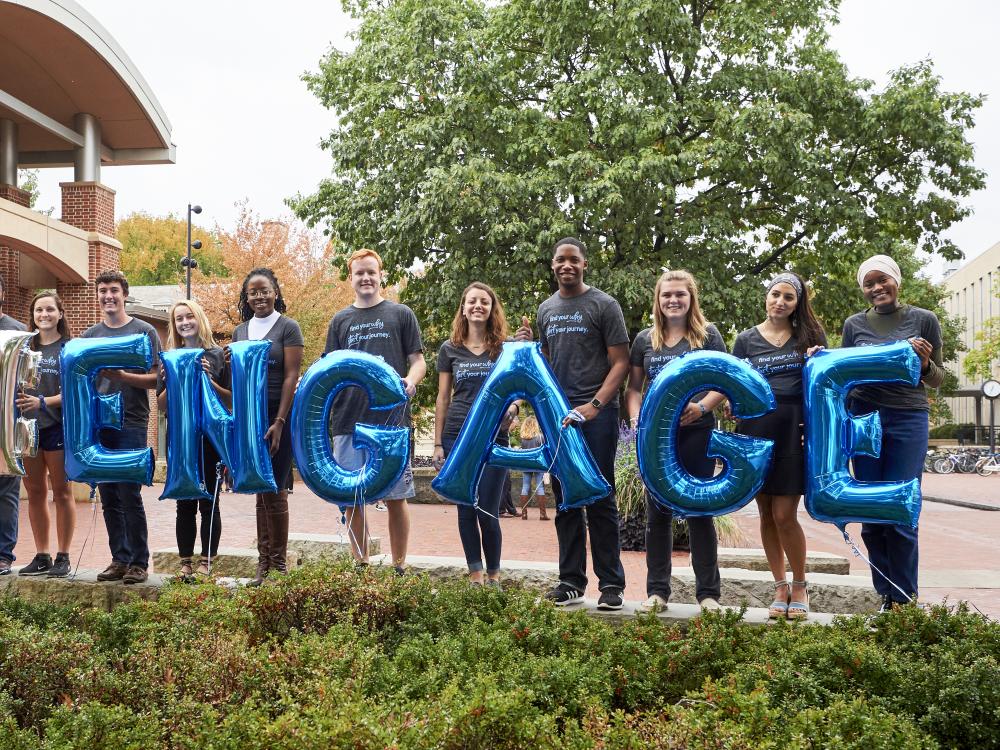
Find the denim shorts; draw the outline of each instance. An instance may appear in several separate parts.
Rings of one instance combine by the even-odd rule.
[[[366,451],[353,448],[353,435],[334,435],[332,441],[332,449],[335,460],[343,468],[349,471],[356,471],[364,467],[366,456]],[[411,498],[416,495],[411,464],[408,462],[400,478],[381,499],[388,500],[395,500]]]

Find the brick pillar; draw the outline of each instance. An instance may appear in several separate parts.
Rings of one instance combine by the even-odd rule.
[[[5,184],[0,184],[0,198],[13,202],[24,207],[30,207],[30,193],[14,186]]]
[[[23,322],[28,322],[28,313],[27,308],[34,291],[21,288],[19,281],[19,250],[0,244],[0,275],[3,279],[5,287],[5,298],[3,312]],[[0,199],[4,199],[24,207],[28,207],[30,202],[30,193],[11,185],[0,184]]]
[[[113,236],[115,228],[114,209],[115,191],[99,183],[93,182],[60,182],[62,193],[62,221],[85,231]],[[98,240],[89,242],[88,284],[59,283],[57,290],[64,303],[71,332],[75,336],[100,320],[93,281],[101,271],[120,268],[119,249]]]

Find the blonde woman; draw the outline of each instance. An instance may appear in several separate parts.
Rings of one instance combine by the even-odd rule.
[[[698,302],[698,288],[694,278],[687,270],[666,271],[658,280],[654,290],[652,310],[653,325],[637,334],[630,353],[630,373],[626,395],[627,410],[634,426],[637,422],[645,388],[670,361],[687,352],[702,349],[726,352],[726,345],[716,327],[706,321]],[[647,493],[646,553],[647,565],[647,599],[639,608],[644,611],[665,610],[671,593],[672,512],[658,503]],[[695,477],[710,477],[714,475],[715,459],[706,456],[709,439],[715,424],[713,409],[725,399],[720,392],[707,391],[695,395],[687,404],[682,415],[678,445],[681,463]],[[688,517],[692,564],[696,578],[696,598],[704,609],[718,609],[721,590],[721,582],[717,559],[718,542],[713,517]]]
[[[225,403],[230,403],[231,392],[228,388],[228,369],[225,364],[223,350],[215,344],[210,323],[198,302],[188,300],[175,303],[170,309],[168,316],[170,323],[166,349],[189,348],[201,348],[205,350],[202,359],[202,366],[214,388]],[[201,514],[201,558],[197,567],[197,575],[207,576],[210,572],[209,560],[217,555],[221,531],[221,515],[217,499],[176,500],[176,536],[181,566],[179,576],[187,579],[195,573],[192,563],[197,527],[197,515]],[[203,475],[211,488],[219,457],[209,440],[203,439],[202,453]],[[166,404],[166,391],[162,373],[157,385],[159,407],[164,410]]]
[[[522,486],[520,496],[521,518],[527,521],[528,515],[528,505],[530,501],[533,487],[535,488],[536,501],[539,509],[539,520],[544,521],[550,520],[546,512],[546,497],[543,472],[523,471],[522,476]],[[544,439],[537,420],[534,416],[529,416],[524,421],[520,429],[521,449],[527,450],[537,448],[544,444]]]

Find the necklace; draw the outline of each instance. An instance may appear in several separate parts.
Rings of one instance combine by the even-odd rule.
[[[774,331],[766,330],[762,327],[758,327],[758,331],[766,341],[777,348],[779,348],[784,345],[792,335],[791,331],[784,330],[775,332]]]

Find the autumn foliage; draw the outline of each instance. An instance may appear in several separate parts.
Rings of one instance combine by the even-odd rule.
[[[349,283],[341,279],[332,264],[332,245],[317,234],[304,228],[298,222],[264,220],[243,202],[234,232],[219,232],[222,259],[229,272],[227,276],[206,276],[196,269],[192,280],[192,296],[204,306],[219,340],[228,340],[234,328],[241,322],[238,310],[238,301],[242,283],[248,271],[261,266],[270,267],[277,276],[287,308],[286,314],[300,324],[306,341],[304,363],[306,367],[323,353],[328,323],[336,311],[351,303],[353,296]]]

